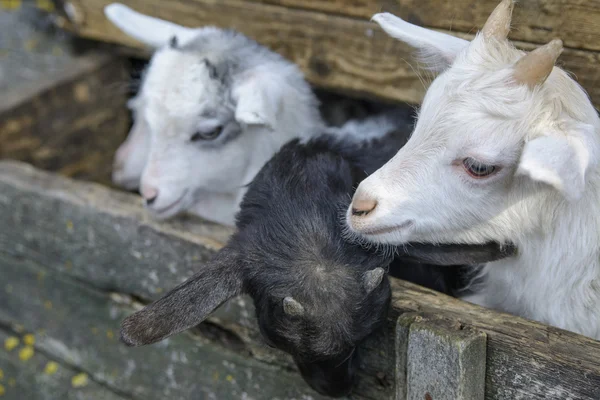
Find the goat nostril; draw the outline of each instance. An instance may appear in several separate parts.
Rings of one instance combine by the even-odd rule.
[[[152,205],[156,199],[157,197],[157,195],[155,195],[155,196],[151,198],[147,198],[145,199],[146,205]]]
[[[353,202],[352,207],[352,215],[357,216],[363,216],[367,215],[375,209],[377,205],[377,201],[372,199],[358,199]]]
[[[155,201],[159,194],[159,193],[158,189],[145,185],[142,184],[141,190],[140,191],[144,200],[145,200],[146,205],[150,205]]]

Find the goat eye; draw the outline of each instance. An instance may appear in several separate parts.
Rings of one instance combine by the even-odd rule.
[[[222,132],[223,128],[222,126],[219,126],[209,132],[201,132],[199,131],[193,134],[190,139],[193,142],[203,140],[213,140],[217,138]]]
[[[499,169],[495,166],[481,163],[476,160],[472,158],[465,158],[463,161],[463,166],[469,175],[475,178],[483,178],[491,175]]]

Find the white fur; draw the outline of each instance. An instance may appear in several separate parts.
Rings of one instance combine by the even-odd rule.
[[[318,102],[297,66],[242,35],[213,28],[190,29],[140,14],[122,5],[112,4],[105,10],[110,19],[127,34],[157,48],[146,71],[140,91],[132,105],[135,123],[128,137],[115,156],[114,183],[134,190],[141,183],[142,194],[158,192],[156,199],[148,208],[156,218],[169,218],[186,210],[214,222],[232,226],[246,187],[264,164],[283,144],[296,137],[304,139],[323,132],[325,128],[318,112]],[[340,128],[330,128],[329,133],[357,136],[359,131],[367,131],[366,136],[380,136],[393,128],[394,119],[382,117]],[[219,125],[224,125],[229,133],[239,132],[228,142],[226,133],[213,141],[193,143],[189,140],[196,131],[209,131]],[[225,71],[230,68],[227,82],[211,78],[205,59]],[[179,45],[172,49],[168,44],[174,35]]]
[[[133,116],[133,125],[126,139],[118,148],[114,158],[112,177],[113,183],[129,190],[134,190],[139,188],[140,178],[147,161],[147,157],[149,150],[149,141],[148,126],[142,114],[137,110],[142,110],[143,102],[139,95],[128,102],[128,106],[132,112]]]
[[[484,283],[479,292],[466,300],[540,321],[600,339],[600,172],[598,162],[600,146],[600,121],[584,90],[561,69],[556,66],[547,80],[533,90],[517,83],[513,76],[514,65],[524,54],[505,40],[487,39],[480,34],[464,48],[448,45],[448,37],[437,32],[422,34],[424,30],[389,16],[385,19],[375,19],[389,32],[421,50],[439,52],[438,58],[453,60],[427,91],[413,135],[407,144],[396,156],[359,185],[355,198],[377,200],[376,208],[366,216],[353,216],[350,208],[347,217],[349,229],[373,242],[400,244],[411,241],[456,242],[514,241],[520,250],[518,256],[489,264],[484,267]],[[501,168],[488,178],[475,179],[466,173],[462,162],[467,156]],[[448,57],[448,49],[456,52]]]

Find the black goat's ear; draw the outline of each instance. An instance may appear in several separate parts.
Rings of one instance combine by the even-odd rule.
[[[458,265],[473,265],[500,260],[517,254],[517,248],[513,243],[502,244],[495,242],[490,242],[483,244],[443,244],[439,245],[427,244],[410,244],[400,248],[400,256],[402,259],[443,266]]]
[[[235,254],[225,247],[207,264],[203,266],[202,270],[169,292],[165,296],[126,318],[123,322],[121,328],[121,341],[130,346],[139,346],[146,345],[160,341],[172,335],[193,327],[200,323],[221,304],[232,297],[241,293],[243,286],[241,267]]]

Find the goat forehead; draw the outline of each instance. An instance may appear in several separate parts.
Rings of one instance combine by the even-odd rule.
[[[154,107],[163,109],[166,113],[174,115],[185,115],[198,112],[200,108],[219,103],[224,91],[220,81],[211,78],[206,65],[202,58],[198,54],[169,49],[165,49],[156,53],[147,72],[144,83],[144,96]]]

